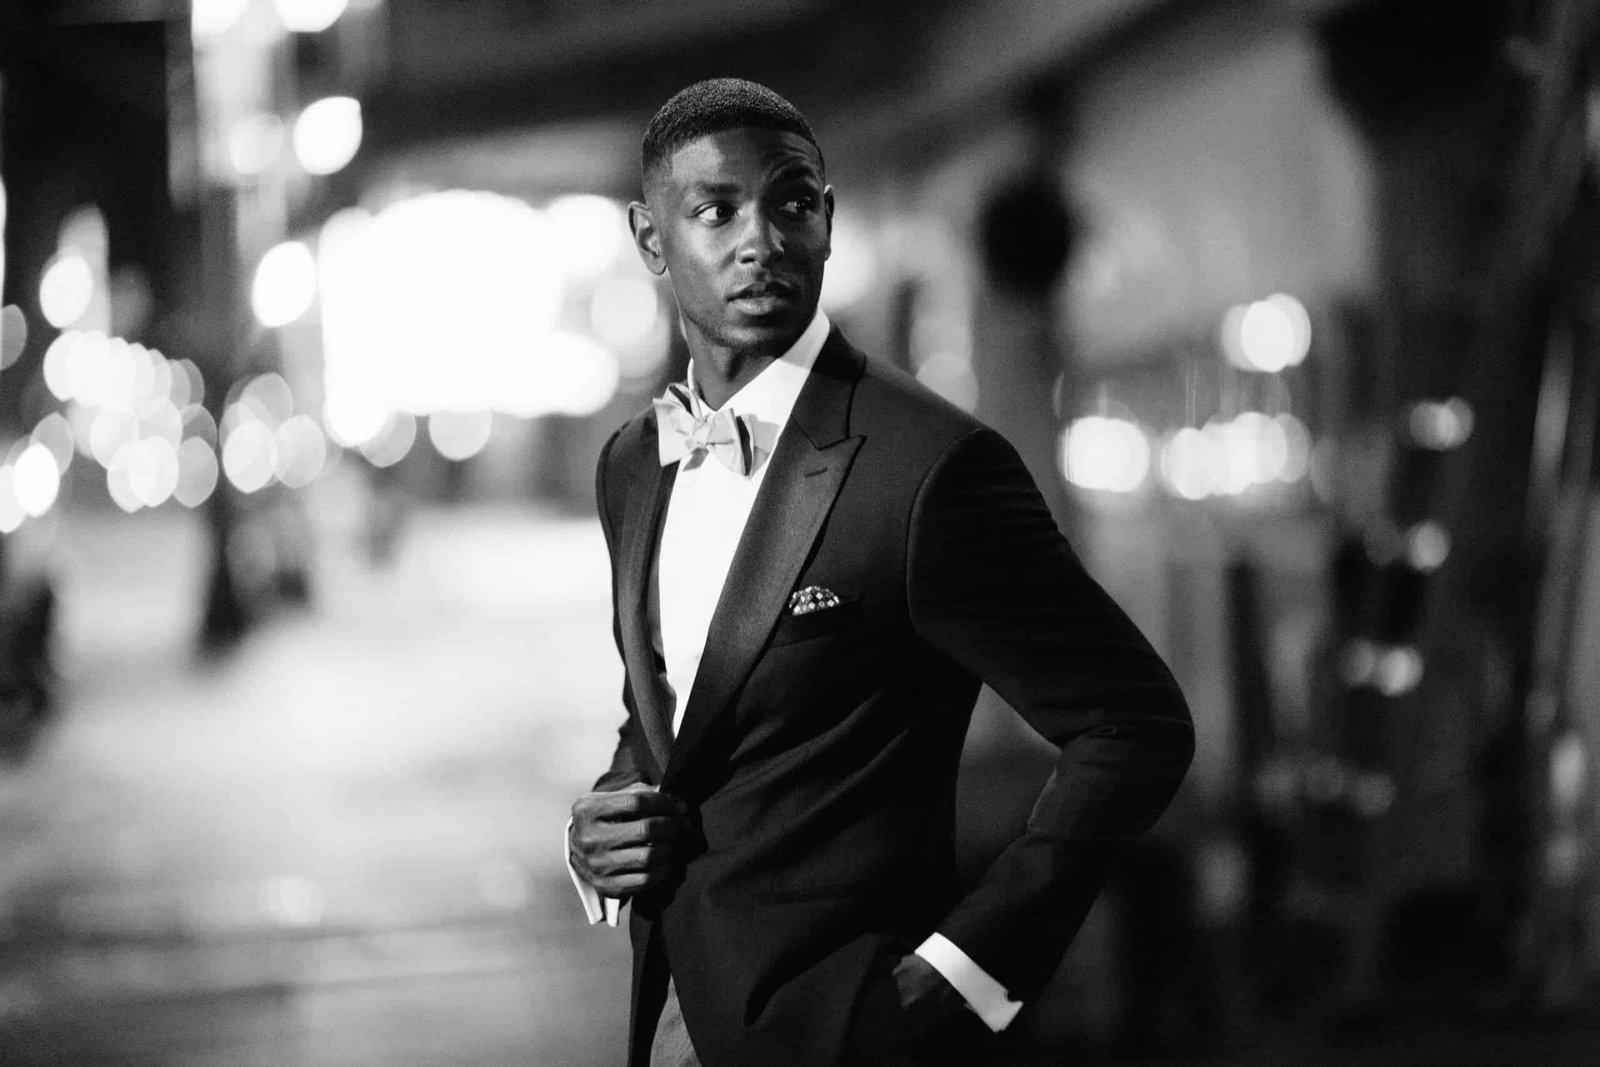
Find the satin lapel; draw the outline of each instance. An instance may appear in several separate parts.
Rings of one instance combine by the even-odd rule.
[[[835,329],[820,355],[776,448],[732,562],[709,628],[705,648],[663,782],[665,786],[679,771],[718,716],[725,711],[747,679],[778,620],[822,526],[840,490],[862,438],[845,436],[850,398],[861,368],[861,358]]]
[[[673,744],[664,693],[656,669],[656,659],[650,636],[648,612],[648,592],[655,546],[678,466],[662,467],[656,459],[652,434],[649,453],[636,469],[621,537],[617,598],[624,662],[641,723],[654,760],[657,784],[661,779]]]

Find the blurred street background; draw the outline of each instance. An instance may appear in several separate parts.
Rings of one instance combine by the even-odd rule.
[[[855,343],[989,421],[1016,443],[1080,555],[1170,661],[1193,707],[1200,750],[1184,792],[1108,889],[1050,988],[1015,1024],[1016,1063],[1600,1064],[1600,605],[1600,6],[1589,0],[1355,0],[451,0],[14,0],[0,19],[0,1066],[601,1065],[619,1062],[629,986],[626,934],[584,926],[558,839],[570,803],[605,767],[622,712],[592,474],[600,443],[686,366],[669,291],[636,261],[625,226],[644,124],[670,93],[703,76],[750,76],[789,97],[816,126],[839,205],[822,303]],[[1021,824],[1051,760],[1008,707],[985,692],[962,761],[960,860],[974,874]]]

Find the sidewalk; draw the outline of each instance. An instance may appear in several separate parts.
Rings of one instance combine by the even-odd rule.
[[[314,611],[275,618],[223,663],[201,668],[189,655],[202,535],[189,515],[164,513],[67,525],[60,533],[70,556],[62,620],[65,707],[24,764],[0,772],[0,1063],[21,1065],[160,1064],[580,1064],[610,1062],[625,1027],[628,968],[625,935],[585,928],[561,862],[559,835],[570,802],[610,757],[621,672],[611,647],[605,552],[597,525],[509,511],[419,514],[392,571],[376,573],[334,546],[319,578]]]

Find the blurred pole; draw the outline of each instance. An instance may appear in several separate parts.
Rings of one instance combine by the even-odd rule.
[[[1029,142],[1019,168],[990,192],[978,219],[985,282],[975,315],[973,347],[979,384],[978,413],[1015,443],[1058,523],[1069,536],[1075,534],[1074,508],[1058,464],[1057,449],[1063,413],[1057,405],[1076,402],[1074,381],[1055,302],[1057,284],[1068,263],[1075,237],[1075,220],[1060,177],[1066,163],[1066,126],[1070,106],[1065,85],[1054,79],[1044,79],[1026,89],[1017,101]]]
[[[204,28],[185,19],[172,22],[173,135],[183,146],[173,148],[173,199],[196,214],[196,247],[192,251],[200,266],[190,338],[207,384],[205,404],[219,429],[218,453],[221,458],[223,421],[231,385],[248,371],[253,348],[260,337],[249,308],[252,267],[283,234],[287,210],[282,163],[275,161],[256,174],[240,174],[234,155],[233,136],[244,124],[278,113],[278,90],[286,75],[283,33],[267,3],[247,0],[232,24]],[[237,559],[243,522],[242,501],[225,474],[220,477],[205,512],[211,533],[211,559],[199,636],[202,651],[223,651],[244,635],[259,609],[260,590],[244,588]]]

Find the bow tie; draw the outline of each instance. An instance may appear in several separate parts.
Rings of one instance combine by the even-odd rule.
[[[666,395],[652,400],[657,419],[659,459],[662,466],[667,466],[700,452],[708,452],[731,470],[742,475],[748,475],[756,465],[752,415],[735,415],[726,407],[712,412],[684,385],[675,383],[668,386]]]

